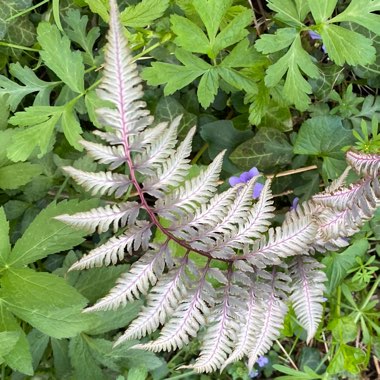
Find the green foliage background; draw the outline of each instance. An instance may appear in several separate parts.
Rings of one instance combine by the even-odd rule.
[[[102,105],[95,92],[101,76],[109,7],[107,0],[0,0],[0,351],[1,379],[27,379],[34,375],[44,379],[222,379],[276,378],[281,379],[309,379],[374,378],[379,375],[380,345],[379,308],[378,304],[380,213],[352,239],[350,247],[342,252],[321,254],[328,278],[325,313],[319,332],[310,347],[306,346],[304,332],[289,312],[282,337],[268,354],[269,364],[249,374],[244,362],[234,364],[221,374],[201,375],[175,370],[183,362],[189,362],[199,347],[196,341],[177,353],[154,354],[132,349],[133,341],[112,349],[113,340],[137,314],[141,303],[135,302],[120,310],[85,314],[83,308],[105,294],[119,276],[137,257],[132,257],[117,267],[99,268],[79,273],[67,271],[71,264],[111,233],[86,237],[86,232],[74,230],[52,218],[61,214],[83,211],[113,200],[106,197],[99,199],[85,193],[64,175],[61,166],[71,165],[79,169],[94,171],[97,165],[82,152],[81,137],[92,140],[94,127],[101,128],[94,110]],[[145,99],[156,121],[170,121],[182,113],[180,137],[197,124],[192,160],[194,172],[211,161],[221,150],[227,150],[223,168],[224,180],[254,166],[267,175],[280,174],[273,183],[279,222],[295,197],[305,200],[343,172],[345,167],[344,150],[351,145],[364,152],[380,153],[380,138],[377,121],[380,117],[380,29],[380,0],[120,0],[121,20],[146,86]]]

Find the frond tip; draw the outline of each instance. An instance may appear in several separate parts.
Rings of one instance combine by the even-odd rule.
[[[93,159],[109,167],[108,171],[91,173],[71,167],[62,168],[77,183],[94,195],[106,196],[101,207],[72,215],[62,215],[56,218],[70,226],[101,234],[100,244],[77,261],[69,270],[79,270],[119,263],[129,254],[137,258],[126,273],[122,274],[108,294],[85,311],[112,310],[140,298],[145,298],[145,306],[116,343],[143,338],[162,327],[157,339],[133,347],[157,352],[181,349],[204,328],[203,342],[199,356],[192,365],[184,366],[199,372],[217,371],[246,356],[251,368],[258,358],[267,352],[279,336],[290,300],[301,325],[307,330],[307,340],[311,341],[321,321],[325,276],[319,263],[312,256],[315,250],[334,250],[348,244],[345,238],[356,232],[365,221],[370,219],[380,204],[380,189],[379,178],[380,156],[351,151],[347,153],[347,162],[362,178],[353,184],[346,184],[348,170],[324,192],[301,204],[286,214],[282,225],[271,227],[271,220],[274,215],[273,198],[269,179],[263,185],[256,167],[231,181],[233,187],[224,192],[218,192],[224,152],[220,152],[209,166],[201,170],[197,176],[190,176],[192,139],[196,133],[196,127],[191,128],[185,138],[177,143],[181,117],[152,127],[153,119],[142,100],[143,91],[136,65],[127,47],[115,0],[111,0],[110,27],[105,57],[104,74],[97,93],[111,107],[97,110],[106,130],[93,133],[105,143],[83,141],[83,145]]]

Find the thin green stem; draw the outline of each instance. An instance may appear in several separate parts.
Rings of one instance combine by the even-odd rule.
[[[0,44],[0,46],[3,46],[18,49],[27,51],[38,52],[41,50],[37,49],[36,49],[19,45],[14,44],[1,41]]]
[[[377,289],[380,283],[380,276],[379,276],[374,283],[372,287],[367,296],[363,302],[360,308],[362,310],[366,307],[374,293]]]
[[[161,42],[158,42],[154,44],[133,57],[133,61],[137,61],[137,60],[145,55],[155,49],[161,45]]]
[[[341,286],[339,286],[337,287],[336,306],[335,310],[336,314],[336,317],[340,318],[341,301]]]
[[[11,16],[7,19],[5,21],[7,22],[23,15],[41,6],[50,1],[51,0],[44,0],[39,3],[18,13]]]
[[[55,196],[53,201],[57,201],[62,193],[69,179],[69,177],[66,177],[64,181],[60,187],[58,191]]]
[[[192,158],[191,164],[193,164],[193,165],[197,163],[197,162],[206,150],[208,149],[209,145],[208,143],[205,143],[197,153],[193,159]]]
[[[168,378],[168,380],[170,379],[171,380],[176,380],[180,379],[185,378],[190,375],[194,375],[195,373],[194,371],[191,371],[187,372],[183,373],[183,374]]]

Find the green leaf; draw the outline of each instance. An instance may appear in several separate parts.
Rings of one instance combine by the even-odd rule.
[[[208,70],[203,74],[199,83],[198,88],[197,95],[200,103],[205,110],[211,103],[212,103],[216,96],[219,85],[219,81],[217,69],[213,68],[213,69]]]
[[[333,179],[340,175],[346,166],[345,161],[345,156],[342,148],[353,143],[353,137],[351,131],[343,127],[341,118],[334,116],[318,116],[310,119],[304,122],[301,127],[294,145],[294,153],[299,154],[314,155],[324,159],[323,170],[329,179]]]
[[[0,343],[1,341],[0,350],[0,363],[4,361],[3,357],[11,352],[19,339],[19,333],[14,331],[6,331],[4,332],[0,332]]]
[[[80,202],[76,200],[60,202],[59,204],[51,203],[48,207],[41,211],[29,226],[21,238],[16,243],[9,257],[8,265],[14,267],[23,266],[54,253],[68,250],[84,241],[84,237],[87,233],[83,231],[73,228],[53,218],[57,215],[70,214],[89,210],[97,205],[98,201],[94,199],[86,201]]]
[[[290,376],[282,376],[276,377],[276,380],[291,380],[295,379],[304,380],[311,380],[322,379],[322,377],[306,366],[304,368],[304,372],[302,371],[287,367],[282,365],[276,364],[275,365],[274,363],[273,368],[277,370]]]
[[[259,53],[257,51],[254,46],[249,46],[249,39],[244,39],[236,45],[228,54],[219,65],[222,67],[236,68],[241,67],[252,67],[255,65],[262,65],[267,62],[266,58]]]
[[[66,35],[62,36],[57,27],[45,22],[40,22],[37,29],[38,35],[38,40],[42,48],[40,52],[41,57],[45,63],[63,82],[69,86],[71,90],[77,93],[84,93],[84,67],[81,55],[79,51],[72,51],[70,48],[70,41]]]
[[[100,15],[101,18],[107,23],[109,19],[109,1],[107,0],[84,0],[88,5],[91,11],[92,12],[96,14]]]
[[[269,128],[261,128],[256,134],[255,136],[237,147],[230,156],[231,161],[242,170],[248,170],[256,166],[259,170],[273,170],[274,167],[278,166],[282,166],[290,163],[293,156],[292,147],[284,134],[275,129]]]
[[[145,27],[151,23],[158,18],[162,17],[162,16],[169,5],[169,0],[143,0],[135,5],[126,7],[121,14],[121,21],[123,25],[136,28],[141,28]]]
[[[292,28],[282,28],[277,30],[275,34],[264,34],[260,36],[260,39],[256,40],[255,45],[256,49],[264,54],[268,54],[276,52],[286,48],[294,42],[298,35],[296,29]]]
[[[337,374],[346,371],[352,374],[357,374],[361,372],[361,367],[365,364],[366,360],[366,354],[359,348],[357,348],[343,344],[339,346],[327,369],[327,374]]]
[[[194,0],[193,5],[200,17],[207,30],[208,36],[212,44],[214,43],[216,35],[220,27],[221,22],[225,14],[232,4],[232,0]]]
[[[2,167],[0,167],[0,189],[15,189],[19,187],[24,185],[29,182],[35,177],[42,173],[42,167],[37,164],[31,164],[27,162],[25,163],[18,163]]]
[[[268,7],[277,13],[276,18],[288,25],[293,26],[301,27],[304,25],[303,22],[309,10],[306,0],[268,0]]]
[[[380,5],[379,1],[365,0],[352,0],[344,11],[336,16],[329,21],[332,22],[353,22],[358,24],[368,29],[378,35],[380,35],[380,15],[373,13],[374,12],[380,12]]]
[[[293,130],[293,124],[292,115],[288,107],[283,107],[279,105],[275,102],[271,101],[266,108],[263,116],[261,120],[260,127],[275,128],[282,132],[288,132]]]
[[[7,150],[8,158],[14,161],[25,161],[34,151],[39,146],[39,157],[41,157],[47,153],[52,148],[51,144],[54,136],[54,129],[60,118],[64,109],[63,107],[37,106],[32,107],[27,107],[26,111],[18,112],[8,121],[13,125],[29,126],[27,129],[17,129]]]
[[[128,375],[127,380],[145,380],[148,374],[148,372],[146,368],[142,367],[133,367],[128,371]]]
[[[372,41],[364,36],[351,30],[332,24],[323,24],[319,31],[329,57],[338,65],[342,65],[346,63],[353,66],[358,65],[365,65],[373,63],[376,58],[376,50],[372,45]]]
[[[63,132],[67,140],[70,144],[72,146],[79,151],[83,151],[83,146],[79,144],[79,140],[83,137],[81,135],[83,132],[75,112],[74,109],[74,103],[68,103],[64,108],[62,115],[62,126]]]
[[[20,85],[13,80],[11,80],[4,76],[0,75],[0,96],[7,95],[7,102],[11,110],[15,111],[22,99],[27,95],[34,92],[39,92],[35,97],[33,104],[36,105],[45,105],[49,104],[49,99],[52,89],[60,82],[47,82],[38,78],[33,70],[26,66],[22,67],[20,62],[10,64],[10,68],[9,71],[12,76],[20,81],[24,86]]]
[[[200,27],[195,24],[191,21],[185,18],[178,15],[172,15],[170,19],[172,27],[172,30],[177,36],[174,41],[177,45],[191,52],[207,54],[209,50],[210,42]]]
[[[55,374],[57,379],[61,379],[68,378],[72,370],[69,355],[69,341],[64,339],[51,338],[51,345],[53,353],[54,369]]]
[[[283,97],[293,103],[301,111],[306,110],[310,102],[309,94],[312,92],[312,88],[302,75],[301,71],[311,78],[316,78],[320,75],[317,67],[312,61],[311,57],[302,47],[300,36],[298,34],[287,53],[267,69],[265,80],[266,85],[270,87],[276,86],[284,75],[286,75],[284,88],[283,91]]]
[[[340,253],[331,252],[329,255],[322,260],[323,263],[326,267],[325,271],[328,279],[327,288],[327,293],[332,294],[342,282],[348,274],[348,270],[352,268],[357,264],[356,257],[363,257],[368,250],[369,244],[367,239],[361,239],[356,241],[348,248]]]
[[[325,21],[329,18],[330,18],[336,6],[337,2],[337,0],[329,0],[319,1],[307,0],[308,5],[312,13],[314,19],[317,24],[321,23]]]
[[[252,94],[257,92],[257,85],[251,77],[245,76],[241,70],[240,72],[234,69],[230,68],[222,67],[218,67],[217,70],[222,79],[232,86],[240,90],[243,90],[247,92]]]
[[[24,332],[14,317],[6,308],[4,302],[0,299],[0,331],[2,332],[6,331],[10,332],[14,332],[18,334],[19,338],[12,350],[7,354],[3,356],[7,365],[15,371],[18,371],[27,375],[33,375],[32,360],[28,341]]]
[[[81,311],[88,301],[73,288],[66,283],[64,279],[58,277],[48,273],[37,273],[30,269],[20,269],[8,270],[2,279],[3,300],[10,311],[42,332],[53,337],[58,338],[70,337],[74,336],[87,327],[88,318]]]
[[[327,327],[332,333],[333,336],[336,341],[342,343],[346,343],[354,341],[356,339],[358,330],[357,326],[354,320],[348,316],[339,318],[335,318],[330,321]]]
[[[10,244],[8,234],[9,236],[9,224],[7,220],[6,221],[6,217],[3,206],[0,209],[0,265],[4,267],[4,265],[6,262],[9,254],[11,250],[11,246]]]
[[[32,356],[32,360],[33,368],[35,371],[38,367],[49,342],[49,337],[43,333],[38,330],[34,329],[27,335],[27,339],[29,343]]]

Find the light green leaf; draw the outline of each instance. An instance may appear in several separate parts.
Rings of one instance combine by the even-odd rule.
[[[255,125],[259,125],[267,110],[271,101],[269,89],[265,85],[264,81],[262,80],[257,83],[257,94],[251,95],[253,94],[249,94],[245,97],[247,102],[252,102],[249,107],[249,120],[251,124]]]
[[[153,21],[162,16],[169,5],[169,0],[143,0],[135,5],[126,7],[121,14],[121,21],[123,25],[136,28],[141,28],[146,26],[152,23]]]
[[[299,154],[314,155],[323,158],[324,162],[323,169],[328,178],[332,179],[337,177],[341,172],[340,170],[345,168],[345,156],[342,148],[353,143],[353,137],[351,131],[343,127],[341,118],[334,116],[318,116],[305,121],[302,125],[298,134],[294,147],[294,153]],[[338,161],[342,162],[341,167]]]
[[[219,86],[219,82],[218,73],[216,69],[210,69],[203,74],[199,83],[197,94],[200,103],[205,110],[212,102],[215,98]]]
[[[293,156],[292,147],[284,134],[275,129],[269,128],[261,128],[254,137],[239,145],[230,156],[231,161],[242,170],[248,170],[255,166],[260,170],[272,170],[276,166],[281,166],[290,163]]]
[[[38,92],[33,103],[35,105],[45,105],[49,104],[49,97],[52,90],[59,82],[46,82],[38,78],[32,69],[26,66],[22,67],[19,62],[10,64],[10,74],[24,84],[24,86],[20,85],[4,76],[0,76],[0,96],[7,95],[7,102],[11,110],[15,111],[22,99],[27,95],[34,92]]]
[[[210,43],[208,39],[200,27],[195,24],[191,21],[185,18],[177,15],[172,15],[170,19],[172,26],[172,30],[177,36],[174,41],[177,45],[191,52],[207,54],[209,50]]]
[[[127,380],[145,380],[148,374],[148,372],[146,368],[142,367],[133,367],[128,371],[128,375]]]
[[[333,18],[328,22],[353,22],[358,24],[368,29],[378,35],[380,35],[380,15],[372,12],[380,12],[380,2],[377,0],[374,1],[370,0],[351,0],[347,7],[343,12]]]
[[[68,142],[76,149],[80,151],[83,151],[83,146],[78,143],[81,138],[82,130],[74,109],[74,103],[68,103],[64,108],[62,115],[62,120],[61,118],[63,132]]]
[[[3,300],[7,307],[11,311],[18,317],[27,322],[42,332],[53,337],[58,338],[70,337],[74,336],[87,327],[87,316],[81,313],[82,309],[87,303],[86,299],[80,295],[77,291],[66,283],[64,279],[58,277],[48,273],[35,272],[30,269],[20,269],[8,270],[2,279]]]
[[[216,37],[214,42],[212,45],[213,56],[215,57],[221,50],[238,42],[248,35],[248,30],[245,28],[253,21],[253,14],[251,9],[246,9],[242,12],[238,13]]]
[[[249,40],[245,38],[235,46],[223,60],[220,64],[221,67],[228,67],[232,68],[245,67],[251,67],[255,65],[262,65],[266,63],[267,59],[257,52],[254,46],[249,46]]]
[[[255,46],[257,50],[265,54],[268,54],[276,52],[286,48],[292,44],[298,35],[297,31],[293,28],[282,28],[277,30],[275,34],[264,34],[260,36],[260,39],[256,40]]]
[[[304,26],[303,21],[309,11],[306,0],[269,0],[268,3],[268,7],[277,13],[276,18],[282,21],[288,25],[300,27]]]
[[[352,245],[340,253],[331,252],[328,256],[323,259],[322,261],[326,268],[325,271],[328,279],[327,286],[327,293],[332,294],[342,282],[347,275],[349,270],[357,264],[356,257],[363,257],[368,250],[369,244],[367,239],[362,239],[354,241]]]
[[[0,168],[0,189],[15,189],[19,187],[24,185],[32,180],[36,176],[42,173],[42,167],[37,164],[32,164],[28,163],[18,163],[6,166]]]
[[[307,0],[308,5],[312,13],[314,19],[317,24],[321,23],[325,21],[329,18],[330,18],[336,6],[337,2],[337,0],[321,0],[319,1]]]
[[[364,36],[360,34],[339,26],[331,24],[323,24],[320,30],[320,33],[329,56],[336,64],[341,65],[345,63],[353,66],[358,65],[365,65],[373,63],[376,58],[376,50],[372,45],[372,41]]]
[[[0,332],[0,343],[1,341],[0,350],[0,363],[4,361],[3,357],[11,352],[19,339],[19,333],[14,331],[8,331],[3,332]]]
[[[40,152],[39,157],[43,156],[52,148],[51,144],[54,137],[53,133],[54,129],[60,118],[63,111],[63,107],[36,106],[32,107],[27,107],[25,111],[16,113],[9,121],[12,125],[29,126],[28,128],[17,130],[13,137],[10,145],[7,150],[7,157],[13,161],[25,161],[34,151],[38,146]]]
[[[245,75],[241,72],[235,70],[231,68],[219,67],[217,71],[221,77],[223,79],[229,84],[237,89],[246,91],[247,93],[256,94],[257,92],[257,85],[252,78]]]
[[[88,5],[91,11],[92,12],[96,14],[100,15],[101,18],[107,23],[109,19],[109,1],[107,0],[85,0],[85,1]]]
[[[274,64],[269,67],[266,73],[265,82],[267,86],[272,87],[276,86],[284,75],[286,75],[283,93],[284,98],[295,104],[296,108],[302,111],[306,110],[310,102],[309,94],[312,92],[311,86],[302,75],[301,71],[305,73],[308,77],[316,78],[320,75],[317,67],[313,62],[311,57],[302,47],[300,36],[298,34],[287,53]]]
[[[29,375],[33,375],[32,360],[29,344],[27,340],[26,336],[23,330],[18,323],[15,318],[6,308],[4,302],[0,300],[0,331],[2,332],[6,331],[10,332],[14,332],[18,334],[19,338],[12,350],[7,354],[3,356],[7,365],[15,371],[18,371],[24,374]]]
[[[205,26],[210,40],[212,45],[214,43],[215,37],[220,27],[221,22],[225,14],[232,4],[232,0],[194,0],[193,5],[203,22]]]
[[[40,331],[36,329],[34,329],[28,333],[27,338],[28,341],[30,346],[30,350],[32,355],[32,360],[33,368],[35,371],[38,367],[49,342],[49,337]]]
[[[11,250],[11,246],[9,240],[9,224],[6,218],[6,217],[3,206],[0,209],[0,266],[4,266],[7,260],[7,258]]]
[[[38,36],[37,38],[42,48],[40,54],[44,62],[63,82],[69,86],[71,90],[77,93],[81,93],[84,92],[84,67],[81,55],[79,51],[72,51],[70,48],[70,41],[66,35],[62,36],[57,27],[45,22],[40,22],[37,29]]]
[[[60,202],[59,204],[51,203],[48,207],[41,211],[29,226],[21,238],[16,243],[9,257],[8,264],[13,267],[20,267],[57,252],[68,250],[84,241],[84,237],[87,233],[83,231],[73,228],[53,218],[57,215],[70,214],[89,210],[97,205],[98,200],[93,199],[87,201],[79,202],[76,200]]]

